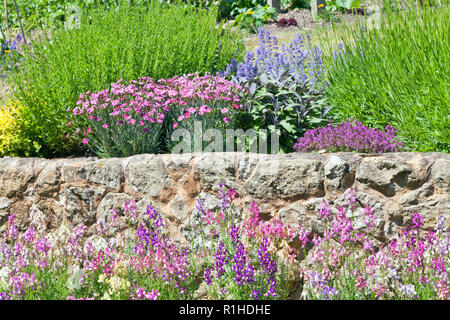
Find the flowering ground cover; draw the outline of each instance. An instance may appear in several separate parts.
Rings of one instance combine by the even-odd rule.
[[[201,76],[197,73],[155,81],[149,77],[143,77],[136,81],[126,82],[121,79],[111,85],[111,90],[106,89],[98,92],[90,92],[80,95],[75,107],[66,109],[70,112],[70,120],[66,125],[72,127],[79,126],[70,131],[96,155],[102,157],[127,156],[145,153],[158,153],[170,151],[171,132],[180,126],[192,131],[194,120],[201,121],[205,130],[209,128],[220,129],[238,127],[237,120],[241,108],[238,92],[242,87],[219,76],[205,75]],[[68,132],[67,139],[72,136]]]
[[[234,204],[237,199],[236,192],[222,184],[217,195],[222,206],[216,211],[206,209],[204,200],[199,198],[193,212],[192,227],[187,235],[190,244],[172,241],[167,230],[167,222],[155,208],[149,205],[141,211],[133,200],[124,203],[122,215],[115,207],[104,220],[97,221],[96,230],[81,224],[71,228],[63,226],[57,230],[46,230],[45,216],[39,211],[31,211],[29,227],[20,231],[13,212],[9,217],[7,228],[0,236],[0,299],[190,299],[196,298],[217,299],[286,299],[299,285],[304,299],[449,299],[448,276],[450,236],[448,215],[440,214],[434,230],[423,230],[422,217],[416,212],[411,222],[396,238],[383,245],[370,235],[375,225],[371,207],[364,206],[361,221],[356,221],[352,214],[358,209],[355,193],[350,189],[347,193],[347,204],[338,208],[331,207],[324,201],[317,215],[323,225],[323,232],[314,234],[300,225],[288,226],[275,219],[266,220],[261,217],[259,207],[254,200],[243,216]]]

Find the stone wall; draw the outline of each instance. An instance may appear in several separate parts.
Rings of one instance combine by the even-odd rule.
[[[64,221],[72,225],[82,222],[94,229],[97,219],[106,217],[114,207],[121,213],[124,201],[135,198],[141,208],[151,203],[162,211],[168,219],[172,235],[181,240],[198,196],[205,198],[205,203],[211,210],[219,205],[214,196],[222,179],[240,195],[237,205],[246,210],[252,200],[256,200],[266,219],[277,217],[293,226],[300,223],[310,230],[320,231],[321,227],[317,211],[323,199],[335,205],[344,205],[349,187],[354,189],[362,205],[371,205],[376,219],[375,237],[382,241],[390,238],[418,212],[424,217],[426,227],[432,227],[438,211],[450,213],[450,155],[439,153],[396,153],[379,155],[348,153],[316,154],[296,153],[281,155],[271,155],[240,153],[200,153],[173,155],[138,155],[127,158],[99,159],[95,158],[44,159],[34,158],[0,158],[0,230],[6,226],[7,217],[10,212],[16,215],[20,226],[25,227],[28,222],[30,210],[40,210],[45,214],[49,228],[56,228]],[[362,219],[362,208],[354,214]]]

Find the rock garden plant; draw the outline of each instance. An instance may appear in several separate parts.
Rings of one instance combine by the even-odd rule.
[[[334,209],[324,201],[316,216],[322,223],[321,231],[308,230],[301,225],[287,226],[275,218],[265,222],[255,201],[251,202],[248,212],[243,216],[235,211],[236,192],[222,184],[218,194],[220,209],[209,210],[202,199],[198,200],[191,218],[194,228],[187,228],[186,238],[193,241],[190,245],[172,241],[167,230],[167,222],[151,203],[143,210],[134,200],[126,201],[123,208],[115,208],[106,216],[98,220],[95,229],[81,224],[71,229],[64,225],[57,230],[47,231],[43,212],[31,211],[29,227],[20,231],[13,212],[9,217],[8,224],[0,239],[0,299],[135,299],[139,300],[204,298],[213,299],[286,299],[299,284],[304,299],[448,299],[448,273],[450,238],[448,227],[449,217],[443,214],[438,216],[435,230],[424,231],[422,217],[416,213],[405,230],[384,247],[371,233],[377,221],[370,206],[358,207],[355,193],[351,189],[346,193],[347,204]]]

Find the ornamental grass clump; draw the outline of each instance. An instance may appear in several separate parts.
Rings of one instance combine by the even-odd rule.
[[[399,130],[398,134],[408,150],[423,152],[435,151],[450,152],[450,56],[447,51],[450,46],[450,5],[448,1],[433,1],[432,7],[427,0],[422,4],[415,0],[396,1],[380,0],[381,13],[373,15],[374,19],[364,19],[361,23],[347,24],[339,28],[339,39],[344,31],[349,40],[341,45],[340,54],[332,54],[337,47],[333,44],[323,45],[328,83],[324,92],[327,102],[334,107],[329,111],[338,122],[350,118],[354,118],[374,128],[382,129],[388,122]]]
[[[385,128],[385,132],[379,130],[366,127],[361,122],[354,120],[348,120],[334,126],[330,120],[329,126],[307,130],[303,137],[299,138],[293,148],[298,152],[307,152],[325,150],[329,152],[336,152],[340,151],[349,152],[355,151],[365,153],[400,152],[403,146],[403,142],[397,140],[396,134],[397,130],[388,124]]]
[[[216,129],[233,127],[238,120],[238,116],[242,108],[239,104],[238,90],[242,88],[219,76],[212,76],[208,74],[203,77],[196,73],[155,81],[148,76],[127,82],[121,80],[111,85],[111,90],[106,89],[96,93],[90,92],[80,95],[76,107],[67,109],[71,114],[68,126],[75,127],[73,134],[84,145],[96,155],[100,157],[130,156],[135,154],[168,152],[174,144],[171,140],[171,132],[178,128],[187,128],[189,135],[193,130],[193,121],[199,120],[205,129],[212,128]],[[73,135],[67,134],[68,140]]]

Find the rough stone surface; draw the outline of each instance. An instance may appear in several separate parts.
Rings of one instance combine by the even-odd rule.
[[[381,242],[395,236],[400,229],[411,222],[414,213],[419,212],[424,218],[426,228],[432,228],[438,212],[450,213],[450,178],[449,174],[450,155],[441,153],[417,153],[361,154],[340,152],[331,154],[316,154],[300,153],[280,155],[270,155],[243,153],[199,153],[176,155],[138,155],[128,158],[110,159],[83,158],[50,160],[33,158],[0,158],[0,229],[6,225],[8,214],[14,212],[23,228],[28,223],[30,208],[37,208],[47,216],[47,224],[54,229],[64,223],[75,225],[82,222],[93,228],[97,220],[108,216],[112,208],[116,209],[119,215],[123,215],[123,203],[127,200],[135,199],[140,211],[145,212],[146,206],[151,205],[168,218],[170,233],[176,236],[178,241],[188,240],[188,234],[200,235],[193,222],[200,213],[195,206],[198,197],[204,198],[204,209],[215,210],[221,207],[221,202],[217,197],[220,180],[235,189],[239,196],[235,203],[240,209],[232,213],[236,218],[248,211],[251,201],[256,200],[265,219],[277,218],[295,228],[301,223],[308,231],[323,232],[324,225],[317,213],[322,201],[327,201],[334,210],[339,206],[348,206],[346,197],[352,187],[357,196],[358,209],[352,211],[356,229],[364,229],[364,206],[371,205],[376,224],[371,233]]]
[[[176,217],[178,221],[183,221],[189,213],[189,211],[184,201],[182,195],[178,194],[168,203],[168,207],[171,213]]]
[[[20,196],[20,193],[26,189],[28,183],[31,179],[35,177],[34,168],[34,159],[14,158],[7,157],[0,159],[0,196],[6,197],[10,198]]]
[[[320,161],[293,157],[278,157],[274,159],[268,158],[259,161],[254,170],[253,174],[244,185],[245,189],[249,194],[258,198],[265,198],[274,199],[278,198],[285,199],[297,199],[302,197],[306,197],[323,193],[323,166]]]
[[[384,195],[389,197],[394,196],[397,192],[403,188],[410,188],[415,185],[418,179],[412,168],[408,164],[398,160],[386,158],[374,157],[372,158],[365,158],[361,163],[356,173],[356,180],[365,185],[380,192]]]
[[[126,182],[132,191],[148,196],[152,198],[157,198],[163,190],[171,185],[171,180],[164,164],[161,158],[155,155],[139,155],[130,158],[125,172]]]
[[[121,164],[120,159],[101,159],[103,160],[92,161],[87,163],[82,166],[79,172],[79,176],[83,179],[87,181],[92,182],[103,185],[110,189],[118,189],[120,188],[122,172],[121,174]]]
[[[436,186],[446,192],[450,192],[450,159],[441,158],[436,160],[432,167],[431,173],[432,177],[433,180]]]
[[[97,209],[97,219],[101,219],[106,220],[106,217],[110,215],[112,209],[115,209],[118,215],[123,215],[124,211],[124,203],[133,199],[134,198],[125,193],[107,193],[100,203]]]

